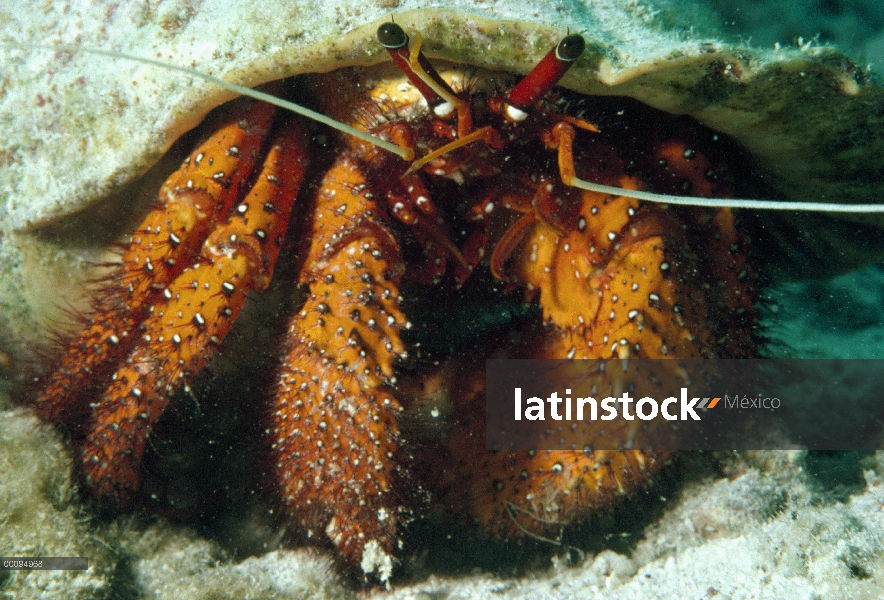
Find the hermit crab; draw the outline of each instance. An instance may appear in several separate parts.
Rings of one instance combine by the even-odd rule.
[[[251,290],[266,290],[295,203],[298,276],[305,298],[290,319],[284,353],[271,394],[270,425],[272,467],[286,512],[305,529],[327,536],[347,563],[388,579],[401,521],[410,513],[400,486],[410,476],[442,498],[466,484],[465,511],[497,535],[542,534],[629,490],[659,467],[660,456],[633,451],[508,455],[485,452],[470,414],[482,409],[482,389],[477,367],[451,358],[438,369],[425,365],[400,381],[399,364],[409,359],[406,332],[412,325],[403,304],[408,284],[428,303],[433,294],[455,295],[483,264],[500,284],[538,301],[543,316],[515,327],[511,334],[478,337],[479,348],[515,357],[622,359],[633,357],[742,357],[756,354],[753,308],[757,291],[746,235],[729,208],[668,208],[640,201],[642,187],[692,196],[732,196],[744,171],[722,159],[749,156],[716,135],[625,101],[603,106],[566,91],[550,91],[584,49],[581,35],[563,35],[525,77],[457,72],[458,83],[443,78],[420,52],[420,36],[390,21],[380,27],[378,37],[405,76],[395,79],[389,70],[340,71],[310,78],[321,112],[381,140],[348,137],[336,143],[314,185],[301,192],[319,136],[300,121],[253,100],[236,101],[211,135],[161,187],[158,204],[132,235],[121,261],[52,374],[38,378],[37,410],[51,419],[82,424],[81,460],[86,486],[96,498],[123,506],[137,493],[140,461],[150,429],[177,388],[184,386],[221,344]],[[424,451],[400,435],[398,421],[409,385],[454,394],[453,409],[459,416],[444,440]],[[607,125],[631,120],[631,133],[612,135],[594,121],[607,113]],[[666,126],[641,128],[642,120],[659,118]]]

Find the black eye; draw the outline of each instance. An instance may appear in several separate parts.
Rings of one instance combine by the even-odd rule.
[[[585,48],[585,41],[581,35],[577,34],[573,34],[566,37],[560,41],[556,48],[556,57],[560,60],[570,62],[577,60],[581,55]]]
[[[408,43],[409,38],[401,27],[397,23],[389,22],[381,25],[378,30],[377,35],[378,40],[386,49],[397,49],[405,47]]]

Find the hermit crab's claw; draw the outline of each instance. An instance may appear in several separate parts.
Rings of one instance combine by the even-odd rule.
[[[539,100],[557,84],[576,60],[580,58],[585,48],[585,40],[579,34],[571,34],[562,39],[507,95],[501,107],[504,115],[508,120],[515,122],[524,121],[527,117],[526,110]]]

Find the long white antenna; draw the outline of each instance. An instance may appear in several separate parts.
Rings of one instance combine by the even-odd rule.
[[[633,190],[593,183],[574,177],[568,185],[589,191],[628,197],[651,202],[680,205],[719,208],[724,207],[746,209],[807,211],[814,212],[868,213],[884,213],[884,204],[846,204],[800,201],[783,201],[748,199],[727,199],[696,197],[678,196]]]

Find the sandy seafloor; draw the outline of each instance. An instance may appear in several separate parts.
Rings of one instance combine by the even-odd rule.
[[[851,599],[884,597],[884,453],[815,453],[788,451],[700,454],[686,456],[643,497],[568,534],[577,549],[491,545],[478,534],[457,537],[452,526],[439,525],[442,536],[410,556],[389,591],[358,592],[336,574],[329,555],[319,550],[264,549],[279,541],[268,519],[255,508],[235,524],[225,523],[212,535],[170,523],[158,515],[133,514],[107,520],[82,507],[70,475],[74,468],[58,434],[9,401],[7,390],[0,389],[0,555],[89,555],[91,568],[86,572],[0,572],[0,598],[348,598],[363,593],[376,597],[430,600],[478,598],[735,599]],[[777,284],[765,290],[771,344],[766,351],[772,356],[884,358],[884,265],[874,265],[829,281]],[[884,72],[884,9],[879,1],[811,0],[784,2],[715,0],[725,15],[727,33],[759,45],[792,42],[799,36],[837,43],[861,64],[871,64],[872,72]]]

